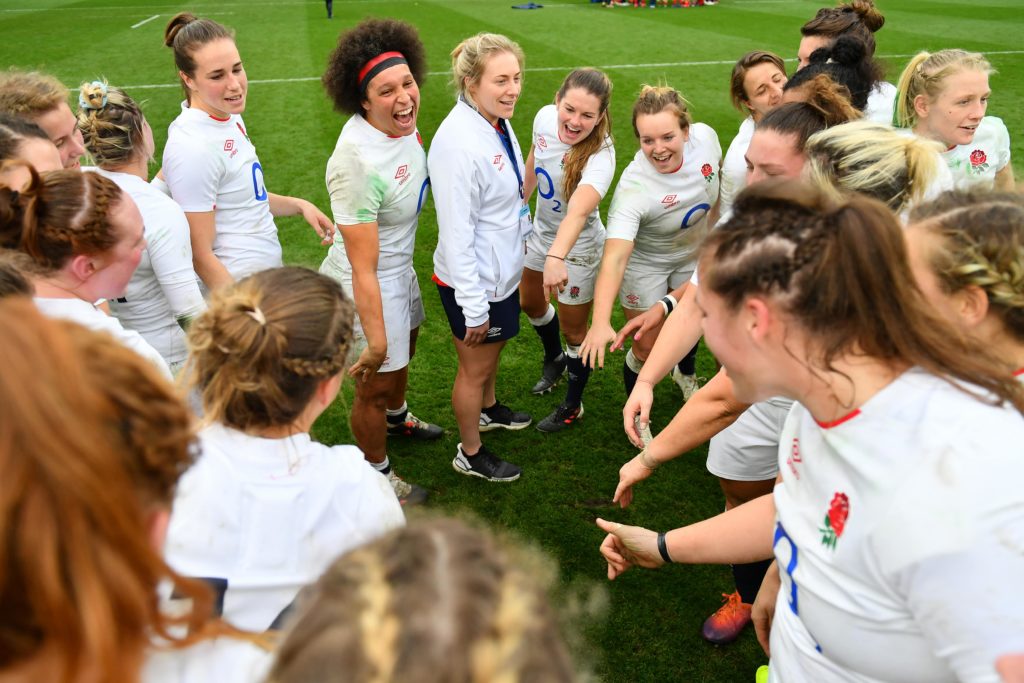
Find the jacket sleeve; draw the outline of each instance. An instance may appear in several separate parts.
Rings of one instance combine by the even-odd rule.
[[[439,232],[438,246],[448,270],[446,283],[455,290],[456,300],[463,311],[467,327],[475,327],[487,322],[489,314],[488,299],[480,277],[476,249],[476,226],[480,213],[483,176],[477,172],[476,155],[468,146],[438,148],[436,141],[428,162]]]

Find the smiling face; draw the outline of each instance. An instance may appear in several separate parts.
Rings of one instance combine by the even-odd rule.
[[[828,47],[832,41],[828,37],[814,35],[816,36],[803,36],[799,44],[797,56],[798,62],[798,70],[806,67],[809,63],[810,55],[816,50],[823,47]]]
[[[382,71],[371,79],[366,90],[366,98],[362,104],[366,120],[376,129],[393,137],[400,137],[412,134],[416,129],[420,97],[418,86],[407,64],[398,64]]]
[[[913,128],[918,134],[938,141],[949,147],[972,143],[977,128],[985,114],[991,92],[987,73],[975,70],[963,70],[946,77],[942,82],[942,89],[935,98],[920,94],[913,103],[919,120]]]
[[[204,45],[195,51],[192,56],[196,66],[193,77],[179,72],[191,94],[190,105],[217,118],[226,119],[231,115],[244,113],[247,89],[247,79],[238,50],[233,40],[226,38],[219,38]]]
[[[500,52],[489,57],[479,81],[467,83],[466,89],[481,114],[493,125],[497,125],[499,119],[509,119],[513,116],[516,103],[521,93],[522,70],[517,58],[512,52]]]
[[[745,156],[747,167],[746,185],[750,186],[771,177],[798,178],[801,174],[805,161],[805,155],[796,148],[797,138],[795,134],[785,135],[773,130],[755,130]]]
[[[658,173],[667,174],[677,172],[683,164],[683,147],[688,138],[688,131],[681,128],[678,116],[670,110],[663,110],[655,114],[642,114],[636,117],[636,126],[642,151],[650,163],[654,166]]]
[[[782,101],[783,89],[787,81],[787,77],[776,65],[769,62],[764,62],[747,69],[743,81],[743,88],[745,96],[744,102],[751,111],[752,117],[757,121]]]
[[[603,115],[600,109],[600,99],[583,88],[576,88],[567,89],[565,96],[556,100],[558,123],[558,137],[561,142],[570,145],[574,145],[584,140],[591,134]]]
[[[756,380],[761,374],[758,363],[760,357],[749,331],[755,314],[742,305],[736,310],[730,310],[723,299],[704,287],[698,287],[696,303],[702,315],[703,336],[706,344],[724,368],[732,381],[736,398],[741,401],[751,403],[764,398]]]
[[[77,126],[77,120],[67,103],[61,102],[57,107],[37,117],[34,122],[43,130],[57,148],[64,169],[76,169],[80,167],[80,158],[85,152],[83,137]]]

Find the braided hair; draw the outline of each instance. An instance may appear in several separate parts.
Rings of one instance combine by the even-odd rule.
[[[192,323],[189,332],[190,357],[187,371],[188,383],[200,392],[206,417],[243,431],[290,425],[307,407],[319,383],[340,373],[345,366],[352,338],[354,307],[336,281],[307,269],[296,267],[284,267],[257,273],[214,293],[207,311]]]
[[[1005,362],[956,331],[931,308],[917,288],[908,262],[902,227],[891,210],[877,200],[858,196],[836,203],[820,190],[796,181],[766,181],[746,189],[737,199],[732,217],[708,236],[701,259],[701,288],[722,298],[728,310],[735,311],[751,296],[771,299],[790,317],[814,347],[815,356],[807,361],[818,369],[832,371],[834,360],[854,353],[900,366],[918,366],[979,398],[976,387],[1024,412],[1024,390],[1005,372]]]

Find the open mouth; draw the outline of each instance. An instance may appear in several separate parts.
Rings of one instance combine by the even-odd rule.
[[[408,126],[412,124],[414,120],[414,106],[410,106],[405,109],[396,112],[393,117],[401,126]]]
[[[672,158],[672,154],[669,152],[659,154],[652,154],[651,158],[655,162],[660,164],[668,162]]]
[[[225,101],[230,103],[234,105],[237,105],[242,103],[244,99],[244,94],[239,94],[234,96],[224,97]]]
[[[578,128],[573,126],[569,124],[566,124],[562,127],[566,135],[571,138],[574,138],[578,136],[582,133],[582,128]]]

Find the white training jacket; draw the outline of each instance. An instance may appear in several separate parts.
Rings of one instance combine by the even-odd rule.
[[[456,301],[462,309],[467,327],[476,327],[488,321],[489,302],[502,301],[515,291],[521,279],[525,253],[525,241],[530,232],[528,214],[521,220],[524,205],[516,172],[496,129],[468,103],[460,99],[439,127],[428,152],[428,166],[439,228],[438,244],[434,254],[435,277],[455,290]],[[511,125],[506,121],[516,162],[521,175],[526,172],[523,157]]]

